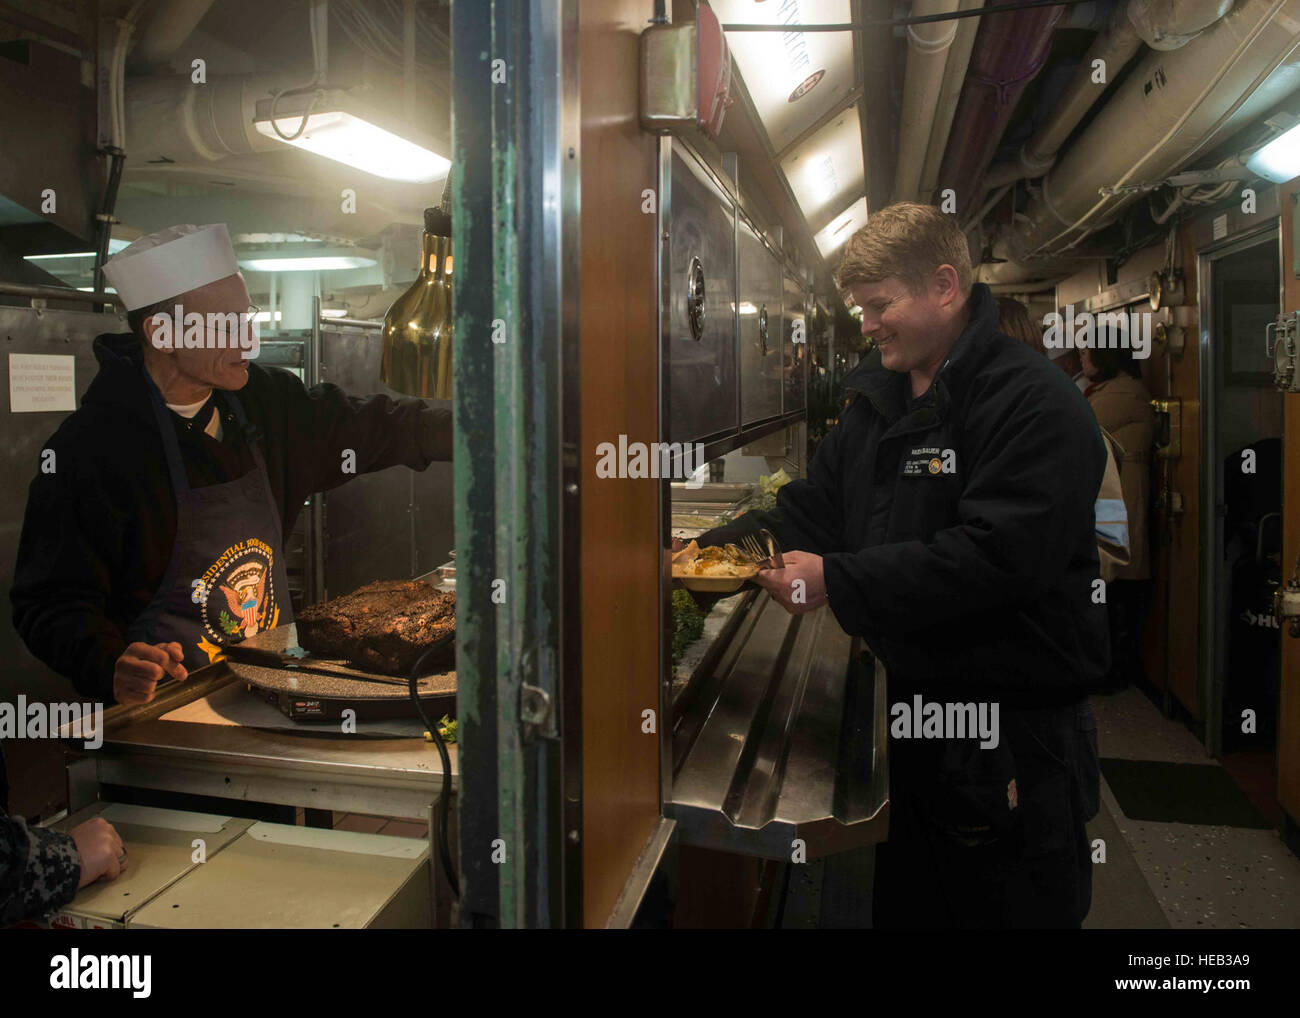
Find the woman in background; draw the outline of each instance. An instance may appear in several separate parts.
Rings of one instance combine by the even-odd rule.
[[[1046,353],[1042,337],[1042,329],[1035,326],[1029,316],[1027,309],[1021,302],[1009,297],[998,297],[997,302],[999,314],[998,330],[1025,343],[1040,353]]]
[[[1102,428],[1112,434],[1124,451],[1119,470],[1127,513],[1130,547],[1129,563],[1121,568],[1107,588],[1107,604],[1110,623],[1112,659],[1111,679],[1118,689],[1144,675],[1142,667],[1142,635],[1149,602],[1150,559],[1147,526],[1151,454],[1154,437],[1154,413],[1149,390],[1136,374],[1135,365],[1127,351],[1104,348],[1081,348],[1080,353],[1088,385],[1084,392]]]

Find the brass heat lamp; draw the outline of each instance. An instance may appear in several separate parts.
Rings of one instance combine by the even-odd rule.
[[[394,302],[385,315],[382,332],[381,382],[400,393],[425,398],[452,399],[452,357],[451,216],[443,208],[427,208],[424,212],[424,229],[420,272],[412,286]]]

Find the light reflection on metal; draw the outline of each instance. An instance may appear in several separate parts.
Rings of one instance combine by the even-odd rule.
[[[425,209],[425,228],[420,272],[413,285],[392,304],[384,318],[381,381],[400,393],[427,398],[452,399],[452,312],[450,215],[439,208]]]

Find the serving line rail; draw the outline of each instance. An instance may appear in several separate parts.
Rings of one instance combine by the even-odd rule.
[[[240,681],[222,662],[193,673],[187,681],[162,684],[153,703],[134,707],[115,706],[105,711],[103,745],[95,750],[86,749],[80,741],[69,741],[68,786],[70,813],[98,800],[101,784],[386,816],[427,818],[442,789],[442,769],[436,747],[423,739],[423,725],[410,720],[410,735],[395,734],[393,722],[357,723],[355,734],[345,734],[336,726],[258,727],[240,724],[209,724],[163,717],[188,705],[199,707],[230,694],[228,687]],[[458,753],[451,745],[452,791],[458,790]]]
[[[682,842],[789,862],[798,839],[803,839],[807,859],[883,840],[888,833],[887,715],[885,674],[859,640],[845,635],[827,606],[802,616],[791,616],[765,592],[754,590],[740,599],[671,706],[673,777],[665,814],[675,820]]]

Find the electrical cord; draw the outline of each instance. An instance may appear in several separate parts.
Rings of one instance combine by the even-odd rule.
[[[437,747],[441,762],[443,778],[441,792],[431,821],[434,825],[434,836],[438,845],[440,861],[446,878],[454,896],[459,899],[459,885],[456,870],[451,857],[449,837],[449,806],[451,791],[451,767],[448,749],[436,726],[429,718],[419,697],[418,680],[421,668],[431,655],[455,638],[454,631],[437,640],[417,658],[408,676],[409,694],[419,716]]]
[[[282,140],[289,142],[298,139],[304,132],[308,121],[317,103],[323,96],[323,90],[311,85],[292,89],[273,92],[270,114],[270,124],[276,135]],[[278,125],[276,109],[281,97],[303,94],[310,91],[315,91],[312,99],[302,117],[297,130],[291,135],[287,135],[281,131]]]
[[[308,121],[316,106],[324,96],[324,82],[327,75],[328,51],[328,30],[329,8],[328,0],[314,0],[309,15],[309,24],[313,61],[313,76],[308,84],[290,89],[273,91],[270,113],[270,124],[275,134],[283,141],[290,142],[297,140],[305,131]],[[314,92],[295,133],[287,135],[279,128],[277,120],[277,107],[280,100],[287,96],[299,95]]]
[[[1217,184],[1194,184],[1173,188],[1173,194],[1163,210],[1157,212],[1155,205],[1156,194],[1148,198],[1148,206],[1153,220],[1160,225],[1165,224],[1174,213],[1184,205],[1201,206],[1213,205],[1222,200],[1235,189],[1243,185],[1246,181],[1231,179]],[[1279,129],[1265,123],[1257,140],[1247,145],[1242,149],[1215,164],[1216,169],[1243,165],[1257,151],[1283,132]]]
[[[382,63],[399,63],[404,55],[402,24],[404,19],[402,6],[394,1],[381,5],[378,10],[367,9],[375,4],[375,0],[365,4],[352,0],[336,0],[333,11],[341,28],[351,41],[361,50]],[[421,58],[417,50],[417,67],[423,72],[441,73],[445,71],[450,50],[450,41],[425,9],[417,7],[416,18],[417,33],[425,47],[432,47],[431,60]],[[446,91],[436,82],[432,86],[441,91]]]

